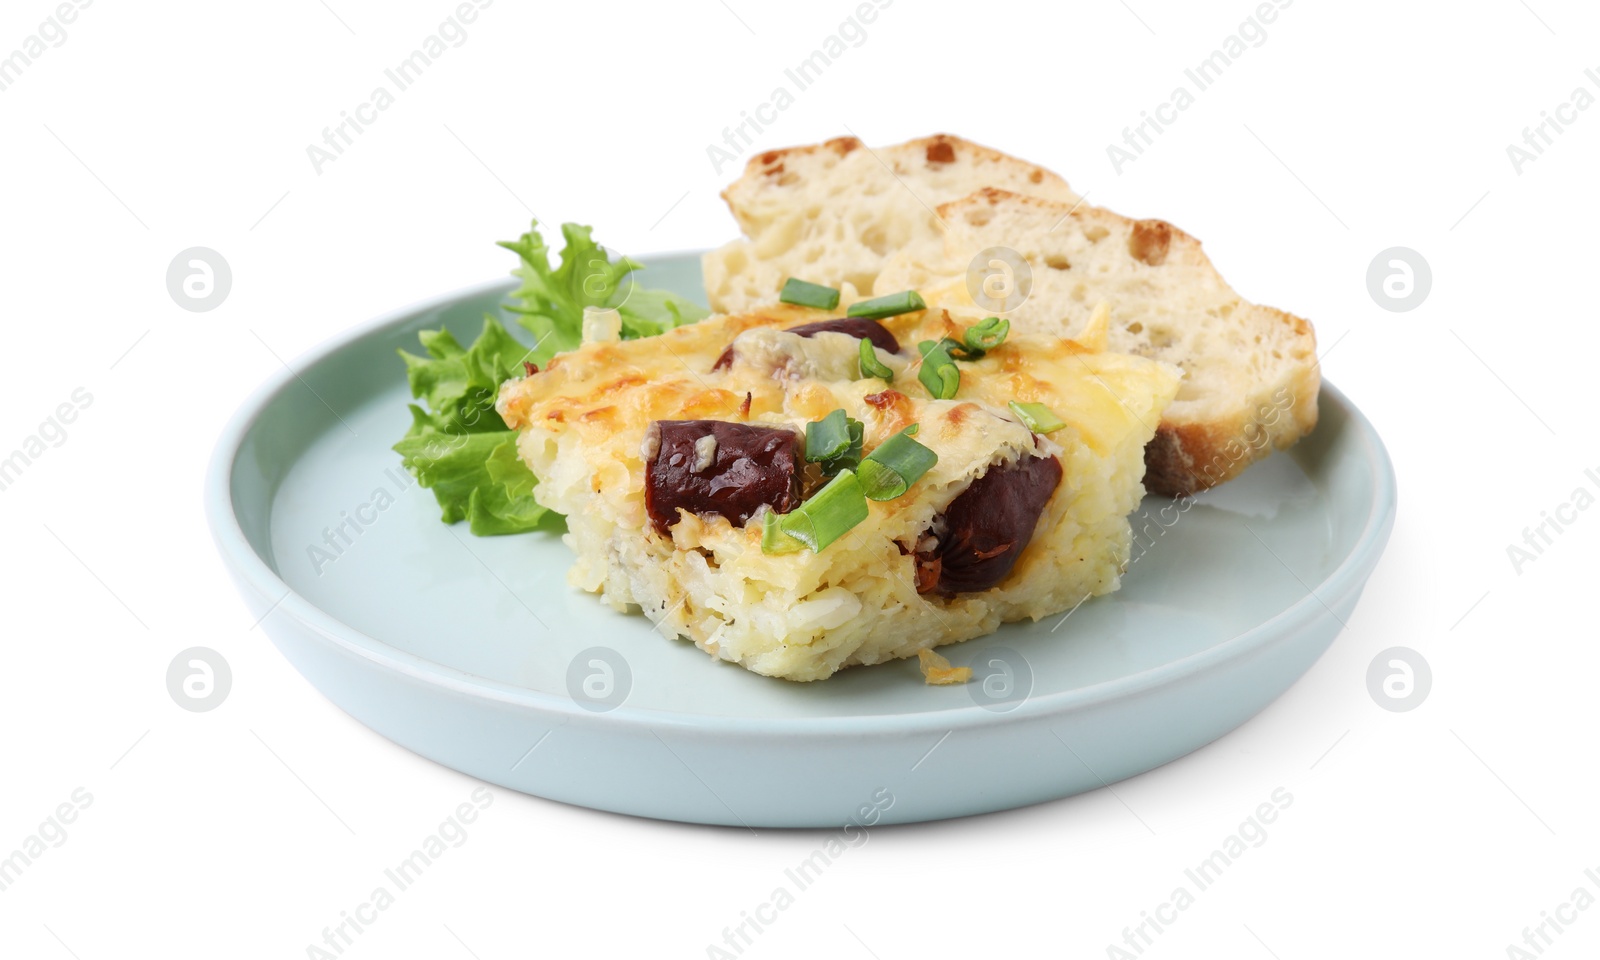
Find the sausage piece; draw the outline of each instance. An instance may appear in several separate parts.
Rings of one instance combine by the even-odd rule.
[[[839,318],[812,322],[788,328],[785,331],[809,339],[820,333],[829,332],[842,333],[855,338],[870,340],[876,348],[895,354],[900,353],[900,347],[896,338],[875,319],[863,318]],[[732,364],[734,346],[730,344],[719,357],[711,370],[716,371],[725,369]]]
[[[661,421],[652,422],[646,442],[645,503],[654,528],[664,536],[679,519],[679,509],[694,513],[720,515],[736,526],[743,526],[763,503],[779,513],[787,513],[801,503],[800,469],[803,459],[800,436],[788,429],[711,420]]]
[[[916,554],[918,592],[936,591],[944,595],[982,591],[997,585],[1009,574],[1030,541],[1039,517],[1062,478],[1062,468],[1056,457],[1028,455],[1012,463],[991,468],[951,502],[942,516],[944,531],[933,548]]]
[[[838,318],[813,322],[787,328],[787,332],[808,338],[824,332],[842,333],[855,338],[870,340],[876,348],[895,354],[900,353],[900,346],[892,333],[877,320],[868,318]]]

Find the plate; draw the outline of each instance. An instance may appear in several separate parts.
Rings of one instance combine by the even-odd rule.
[[[751,827],[809,827],[922,821],[1013,808],[1101,787],[1185,755],[1239,726],[1287,689],[1327,648],[1352,610],[1392,530],[1396,493],[1392,465],[1373,427],[1337,389],[1324,384],[1315,434],[1186,505],[1151,496],[1136,518],[1135,558],[1118,592],[1070,612],[941,650],[976,673],[968,685],[927,687],[914,660],[846,670],[827,681],[801,684],[761,677],[657,634],[643,616],[618,613],[564,582],[571,556],[556,532],[483,539],[440,523],[432,495],[414,484],[390,448],[409,424],[407,387],[397,348],[416,350],[416,331],[443,325],[467,341],[511,287],[504,281],[469,289],[365,324],[312,351],[253,395],[222,434],[207,477],[207,514],[225,564],[271,640],[309,681],[358,721],[422,756],[497,785],[586,807],[656,818]],[[646,259],[650,284],[701,297],[697,254]]]

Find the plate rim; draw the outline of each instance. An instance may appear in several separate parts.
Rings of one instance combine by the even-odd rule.
[[[369,335],[463,300],[515,287],[515,280],[500,278],[455,289],[386,312],[334,334],[301,353],[257,386],[231,415],[217,439],[205,471],[203,507],[216,547],[229,571],[263,599],[281,595],[256,622],[281,613],[345,652],[454,694],[488,699],[548,715],[557,721],[589,720],[623,728],[699,730],[710,720],[722,736],[812,735],[836,726],[849,733],[912,734],[1005,725],[1086,708],[1182,681],[1245,655],[1274,638],[1290,635],[1333,608],[1330,604],[1361,590],[1387,543],[1397,509],[1397,481],[1388,451],[1370,421],[1348,397],[1324,378],[1320,385],[1319,405],[1331,400],[1343,411],[1362,444],[1371,473],[1371,506],[1351,547],[1336,567],[1289,607],[1233,637],[1182,658],[1085,687],[1024,698],[1014,709],[998,712],[973,704],[956,709],[848,716],[800,717],[743,716],[732,726],[720,715],[679,712],[622,704],[604,713],[591,712],[569,698],[487,678],[401,650],[338,619],[285,582],[251,546],[234,510],[231,492],[234,463],[253,427],[277,396],[301,380],[299,373]],[[683,251],[638,257],[647,266],[667,259],[697,257],[699,253]]]

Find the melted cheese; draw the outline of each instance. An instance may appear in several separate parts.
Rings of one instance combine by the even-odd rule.
[[[1105,353],[1073,340],[1014,337],[979,361],[958,364],[963,378],[955,400],[932,400],[916,378],[917,342],[949,335],[959,340],[965,325],[936,310],[883,320],[902,346],[900,354],[876,353],[894,372],[893,382],[858,378],[858,340],[840,333],[822,333],[806,339],[782,329],[829,317],[822,311],[779,305],[752,314],[712,318],[644,340],[590,343],[552,360],[543,372],[504,384],[497,408],[519,435],[519,452],[538,478],[535,499],[569,517],[566,540],[577,556],[568,579],[619,609],[639,608],[668,636],[687,636],[708,653],[767,675],[799,680],[822,679],[846,665],[884,661],[991,632],[1003,621],[1043,617],[1115,588],[1129,549],[1127,515],[1142,497],[1143,448],[1179,385],[1174,368],[1135,356]],[[736,528],[722,517],[683,516],[664,538],[650,530],[642,493],[651,422],[666,419],[713,419],[784,426],[803,432],[806,424],[841,408],[864,425],[866,452],[912,422],[922,425],[916,439],[939,454],[938,463],[899,499],[869,503],[869,518],[820,553],[763,554],[759,522]],[[1065,474],[1036,526],[1034,538],[1007,579],[991,590],[948,598],[918,594],[910,555],[944,508],[989,467],[1036,453],[1058,456]],[[1068,426],[1038,439],[1006,409],[1011,401],[1046,403]],[[730,342],[735,356],[726,370],[711,369]]]

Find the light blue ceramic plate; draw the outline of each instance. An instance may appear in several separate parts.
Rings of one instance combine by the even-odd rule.
[[[973,665],[979,677],[966,686],[926,687],[914,660],[848,670],[825,682],[794,685],[711,660],[689,643],[659,637],[642,616],[619,614],[564,584],[570,554],[554,533],[483,539],[440,523],[431,494],[410,484],[390,446],[408,426],[406,381],[396,348],[416,349],[416,330],[443,324],[466,341],[509,288],[496,282],[370,322],[315,350],[257,392],[221,437],[208,477],[207,512],[224,560],[269,636],[313,685],[362,723],[427,758],[504,787],[584,806],[657,818],[744,826],[839,826],[849,822],[911,822],[1007,809],[1093,789],[1173,760],[1229,732],[1285,691],[1329,645],[1353,607],[1390,534],[1396,484],[1387,454],[1370,424],[1337,389],[1324,385],[1319,429],[1288,453],[1275,455],[1181,512],[1154,497],[1121,592],[1085,603],[1068,618],[1006,626],[992,636],[944,649],[955,663]],[[700,296],[697,256],[649,260],[649,283]]]

